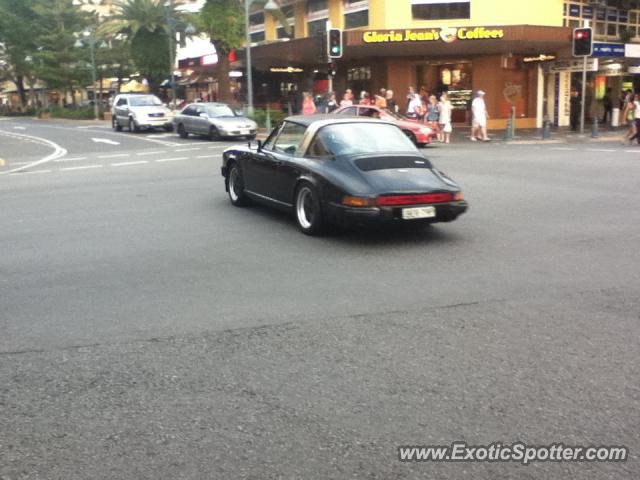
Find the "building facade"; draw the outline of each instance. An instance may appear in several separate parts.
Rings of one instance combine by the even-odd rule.
[[[436,94],[447,91],[454,104],[454,121],[463,122],[468,118],[468,107],[474,91],[485,90],[491,128],[504,128],[514,109],[517,127],[540,127],[545,117],[557,125],[567,125],[569,121],[568,100],[571,87],[577,85],[576,67],[571,61],[571,31],[590,19],[603,49],[609,52],[589,76],[589,88],[592,93],[593,110],[597,110],[596,99],[602,92],[601,67],[607,72],[606,78],[619,73],[619,81],[609,80],[604,86],[616,92],[629,82],[627,63],[618,68],[620,48],[640,37],[640,2],[628,1],[622,2],[602,0],[598,2],[548,0],[279,0],[283,16],[276,16],[258,9],[251,12],[250,23],[255,89],[266,98],[289,104],[304,90],[318,94],[327,89],[328,62],[324,37],[327,26],[344,29],[342,58],[335,61],[336,75],[333,79],[333,90],[340,95],[346,88],[373,93],[382,88],[392,89],[399,104],[403,107],[409,86]],[[241,70],[244,66],[240,55],[235,67]]]

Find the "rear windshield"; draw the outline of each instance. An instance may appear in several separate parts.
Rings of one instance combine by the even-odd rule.
[[[321,128],[317,134],[318,139],[329,153],[335,156],[361,154],[398,153],[414,153],[420,155],[415,146],[397,126],[381,123],[355,123],[348,123],[331,125]]]

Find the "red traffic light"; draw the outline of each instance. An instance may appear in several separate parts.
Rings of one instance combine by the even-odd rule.
[[[580,28],[574,30],[573,35],[573,56],[588,56],[592,55],[593,48],[592,35],[592,28]]]

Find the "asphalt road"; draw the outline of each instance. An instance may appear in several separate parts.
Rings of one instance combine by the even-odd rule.
[[[238,209],[229,205],[219,172],[220,153],[226,144],[169,135],[116,133],[97,124],[0,120],[0,249],[0,479],[196,479],[425,479],[622,479],[638,477],[640,312],[640,150],[611,143],[560,145],[457,144],[423,150],[435,164],[462,184],[472,209],[455,222],[423,229],[383,231],[338,231],[319,239],[300,235],[290,217],[261,207]],[[399,445],[448,445],[456,440],[473,445],[522,441],[534,445],[628,445],[631,458],[625,463],[399,463]],[[55,159],[31,166],[57,150],[37,139],[45,139],[61,148]]]

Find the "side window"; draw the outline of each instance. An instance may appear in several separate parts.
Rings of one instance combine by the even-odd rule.
[[[194,115],[194,107],[192,106],[188,106],[190,107],[185,108],[183,112],[182,113],[183,115],[190,116]]]
[[[344,115],[355,116],[356,114],[356,107],[350,106],[352,107],[348,107],[343,110],[340,111],[339,114]]]
[[[300,146],[304,137],[306,130],[306,126],[291,122],[285,122],[275,143],[274,149],[275,151],[285,153],[293,156]]]
[[[200,106],[197,106],[193,108],[195,110],[193,114],[196,116],[198,116],[202,113],[204,113],[204,107]]]
[[[263,148],[267,150],[274,150],[275,140],[277,137],[282,128],[283,124],[279,124],[276,128],[275,127],[263,145]]]
[[[317,134],[311,143],[308,149],[307,154],[308,156],[313,157],[327,159],[332,158],[332,154],[326,147],[322,140],[321,135]]]
[[[379,118],[379,113],[376,109],[372,108],[361,108],[363,107],[359,108],[358,115],[361,116]]]
[[[123,106],[127,105],[127,99],[125,98],[120,98],[117,103],[116,105],[119,106]]]

